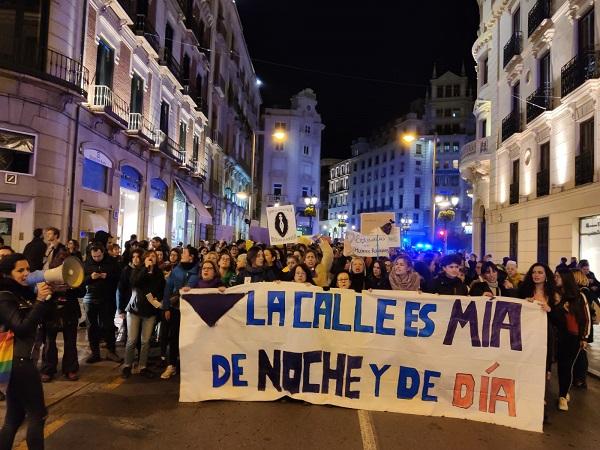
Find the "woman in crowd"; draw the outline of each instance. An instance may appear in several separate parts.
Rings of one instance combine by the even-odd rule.
[[[293,268],[291,272],[293,276],[292,282],[298,283],[314,285],[314,283],[310,269],[304,264],[298,264]]]
[[[321,236],[318,241],[321,252],[321,256],[320,260],[315,250],[309,249],[305,251],[300,250],[305,246],[301,244],[298,245],[298,250],[294,251],[295,256],[298,253],[299,262],[304,262],[310,268],[313,275],[313,280],[317,286],[325,287],[329,285],[330,273],[333,261],[333,251],[328,241]],[[304,260],[311,254],[310,261]]]
[[[11,449],[18,429],[27,417],[28,423],[26,439],[28,449],[39,450],[44,448],[44,425],[47,414],[40,376],[32,359],[38,326],[49,312],[51,305],[46,301],[53,291],[46,283],[37,284],[37,295],[28,286],[29,264],[23,255],[18,253],[4,257],[0,263],[0,324],[5,331],[13,334],[13,354],[6,395],[7,403],[4,424],[0,432],[0,449]]]
[[[551,312],[551,319],[557,330],[557,368],[559,383],[559,397],[558,408],[563,411],[568,411],[569,392],[573,379],[573,367],[578,356],[587,343],[590,324],[589,309],[587,304],[580,292],[572,272],[568,269],[563,269],[556,272],[555,279],[560,296],[560,301]]]
[[[596,278],[594,273],[590,271],[589,260],[583,259],[579,261],[578,266],[586,276],[589,280],[589,286],[590,290],[597,293],[600,292],[600,282]]]
[[[219,257],[219,254],[215,251],[209,251],[202,260],[202,262],[207,261],[211,261],[216,265],[218,261]]]
[[[279,274],[279,281],[293,281],[293,268],[300,263],[297,258],[294,254],[291,253],[286,256],[286,266],[282,268]],[[312,270],[311,272],[311,280],[312,278]],[[309,270],[310,272],[310,267]]]
[[[275,280],[273,273],[269,270],[265,270],[265,264],[263,250],[257,246],[252,246],[247,253],[247,264],[245,269],[239,273],[237,283],[242,285],[248,277],[252,283],[259,282],[269,282]]]
[[[278,258],[278,254],[276,250],[272,247],[268,247],[263,250],[265,261],[265,269],[271,271],[273,275],[274,279],[277,279],[281,270],[281,266]]]
[[[220,279],[218,270],[216,265],[212,261],[208,260],[201,263],[200,278],[194,287],[197,288],[219,288],[224,286],[222,280]],[[188,290],[185,287],[184,290]]]
[[[164,274],[166,279],[170,275],[175,266],[180,263],[181,253],[178,248],[173,248],[168,254],[168,261],[165,261],[161,267],[160,267]]]
[[[588,307],[590,316],[590,320],[594,323],[594,314],[593,303],[598,301],[598,295],[589,288],[589,280],[582,270],[578,269],[573,269],[572,272],[576,283]],[[574,378],[573,385],[576,387],[586,389],[587,387],[587,382],[588,360],[586,351],[581,351],[575,363],[573,377]],[[589,326],[589,335],[586,340],[588,344],[593,342],[593,326]]]
[[[336,274],[332,282],[331,288],[346,289],[352,289],[351,284],[351,277],[350,272],[346,270],[343,270]]]
[[[350,265],[350,269],[351,287],[357,292],[361,292],[365,289],[366,279],[366,268],[365,261],[360,257],[353,257]]]
[[[204,261],[205,258],[209,251],[207,247],[203,246],[198,249],[199,253],[199,261]]]
[[[421,285],[424,287],[430,286],[436,272],[436,263],[435,258],[433,254],[427,253],[429,254],[424,255],[422,261],[415,261],[413,266],[415,271],[418,273],[422,280]]]
[[[234,275],[230,278],[230,285],[233,286],[243,284],[245,280],[241,276],[245,271],[247,264],[247,254],[239,254],[236,260],[235,267],[235,271]]]
[[[387,290],[391,289],[387,271],[386,270],[383,262],[379,260],[375,260],[372,266],[372,270],[371,274],[367,278],[365,284],[365,288],[371,290],[373,289],[378,290]]]
[[[145,251],[143,258],[143,265],[134,270],[131,277],[132,296],[126,308],[127,316],[127,327],[128,333],[124,366],[122,370],[122,378],[128,378],[131,374],[131,370],[138,338],[141,329],[141,347],[139,357],[139,373],[151,379],[154,375],[147,367],[148,354],[150,346],[150,341],[155,323],[157,310],[161,307],[160,301],[165,290],[165,280],[162,271],[158,268],[156,251]]]
[[[225,251],[220,254],[217,266],[218,266],[218,275],[222,282],[224,286],[228,287],[231,286],[231,280],[235,274],[234,267],[234,263],[229,253]]]
[[[469,291],[469,295],[474,296],[485,296],[489,297],[504,296],[513,297],[517,295],[517,293],[512,284],[506,278],[503,282],[499,282],[497,266],[493,262],[489,261],[482,264],[481,275],[484,281],[480,282],[474,282]]]
[[[417,291],[421,289],[421,277],[414,269],[412,259],[407,255],[400,255],[395,260],[389,276],[389,282],[392,290],[413,291]]]
[[[233,244],[229,246],[229,252],[231,256],[234,261],[236,260],[240,252],[239,253],[239,248],[234,244]]]
[[[519,289],[518,288],[523,279],[523,275],[518,271],[517,262],[510,260],[506,264],[506,269],[507,277],[508,281],[512,284],[515,289]]]
[[[468,295],[468,291],[467,287],[458,276],[462,261],[460,256],[452,254],[450,255],[445,255],[440,261],[442,271],[438,276],[433,279],[428,288],[428,292],[444,295]]]
[[[83,260],[83,258],[78,241],[74,239],[70,239],[67,243],[67,249],[69,256],[73,256],[79,258],[77,259]]]

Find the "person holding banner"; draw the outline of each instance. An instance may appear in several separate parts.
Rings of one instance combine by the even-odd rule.
[[[29,449],[43,449],[44,445],[43,429],[47,414],[40,376],[32,359],[38,326],[51,309],[51,305],[47,300],[52,294],[50,286],[41,282],[37,286],[37,295],[28,286],[29,264],[23,254],[13,254],[3,258],[0,265],[0,324],[3,328],[0,358],[4,370],[0,374],[0,379],[9,384],[6,393],[7,407],[4,424],[0,432],[0,449],[8,449],[12,448],[16,433],[27,416],[28,426],[26,441]]]
[[[242,284],[248,282],[253,283],[267,281],[265,282],[276,281],[273,272],[265,269],[265,260],[263,250],[257,246],[252,246],[247,253],[247,264],[245,269],[241,271],[238,276],[237,283]]]
[[[390,283],[388,277],[387,270],[386,272],[385,267],[381,261],[377,260],[373,262],[371,274],[367,277],[365,285],[366,289],[371,290],[387,290],[391,289]]]
[[[462,262],[460,255],[453,255],[445,255],[440,261],[442,271],[438,276],[433,279],[428,288],[428,292],[443,295],[468,295],[468,290],[466,286],[459,277],[459,273]]]
[[[332,280],[331,288],[346,289],[352,289],[351,284],[351,276],[350,272],[346,270],[343,270],[336,274],[333,281]]]
[[[217,266],[212,261],[208,260],[201,263],[200,277],[195,286],[191,286],[191,288],[221,288],[225,289],[224,285],[218,274]],[[190,289],[187,287],[182,288],[184,291]]]
[[[309,268],[304,264],[297,264],[292,270],[293,279],[291,280],[295,283],[299,283],[311,285],[315,285],[314,281],[313,281],[311,272]]]
[[[414,269],[412,259],[407,255],[400,255],[395,260],[389,276],[389,280],[392,290],[411,291],[419,291],[421,288],[421,277]]]
[[[481,273],[484,281],[474,283],[469,292],[469,296],[483,296],[494,297],[499,296],[516,297],[517,293],[512,284],[506,279],[501,283],[499,282],[497,265],[490,261],[483,263]]]
[[[366,268],[365,261],[360,257],[353,257],[350,264],[351,286],[356,292],[361,292],[365,289],[366,277]]]
[[[230,283],[233,276],[235,275],[233,261],[229,253],[224,250],[220,255],[217,265],[218,267],[218,275],[222,282],[224,286],[230,287],[231,285]]]

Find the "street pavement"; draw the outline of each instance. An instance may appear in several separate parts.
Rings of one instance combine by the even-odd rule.
[[[271,449],[300,450],[317,449],[462,449],[559,449],[572,448],[580,450],[600,448],[600,381],[590,377],[587,390],[573,390],[570,411],[565,413],[550,407],[550,425],[545,426],[544,433],[530,433],[504,427],[462,420],[389,413],[359,411],[335,407],[310,405],[299,402],[236,402],[216,401],[193,404],[178,404],[178,376],[170,380],[146,379],[134,374],[129,380],[121,380],[119,365],[107,361],[92,365],[82,364],[81,381],[73,382],[58,379],[44,386],[50,413],[46,428],[46,448],[51,450],[77,448],[88,450],[103,449]],[[24,430],[20,431],[15,449],[25,449]],[[82,358],[86,352],[82,343],[80,351]],[[86,342],[82,334],[79,342]]]

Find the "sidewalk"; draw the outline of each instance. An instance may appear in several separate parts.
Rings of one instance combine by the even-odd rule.
[[[587,351],[588,355],[589,367],[588,372],[595,377],[600,378],[600,325],[594,325],[594,343],[590,344]]]

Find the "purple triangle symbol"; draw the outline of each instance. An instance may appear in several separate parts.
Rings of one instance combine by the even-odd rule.
[[[221,317],[225,315],[237,302],[243,298],[246,294],[184,294],[180,297],[189,304],[209,327],[213,327]]]

